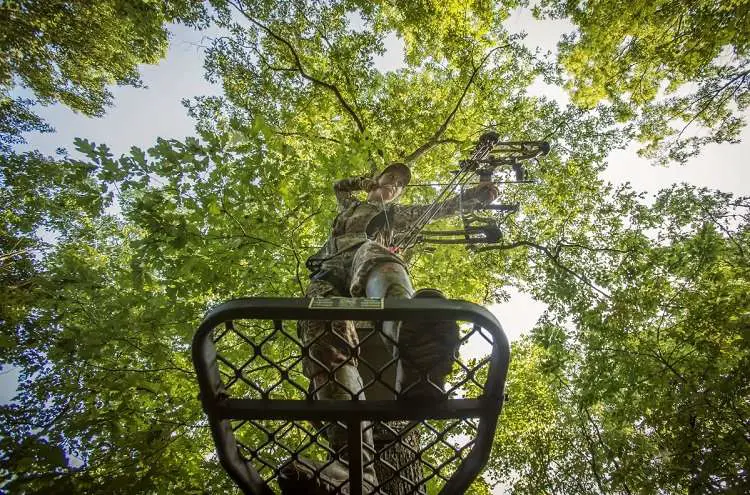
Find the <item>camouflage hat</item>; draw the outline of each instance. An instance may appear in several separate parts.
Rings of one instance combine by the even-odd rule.
[[[392,163],[386,167],[379,175],[375,177],[376,180],[381,176],[389,173],[395,176],[402,187],[405,187],[409,183],[411,178],[411,174],[410,170],[407,166],[402,163]]]

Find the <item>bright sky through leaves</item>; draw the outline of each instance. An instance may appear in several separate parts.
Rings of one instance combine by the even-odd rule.
[[[333,179],[370,172],[390,160],[411,157],[414,179],[425,182],[449,178],[463,149],[489,121],[510,138],[551,140],[552,153],[528,169],[542,183],[502,188],[500,201],[521,204],[521,212],[504,220],[502,243],[483,253],[445,246],[429,252],[419,245],[411,262],[415,287],[439,286],[451,296],[483,303],[496,313],[514,343],[507,390],[511,397],[493,442],[497,447],[475,492],[535,494],[541,491],[603,493],[698,493],[747,487],[750,348],[746,336],[750,315],[748,260],[750,204],[738,195],[750,193],[750,132],[738,124],[746,101],[746,42],[711,26],[746,26],[748,1],[716,2],[628,2],[541,0],[541,22],[515,3],[430,0],[423,2],[331,2],[257,2],[243,11],[216,0],[212,27],[201,33],[174,24],[167,58],[157,65],[138,66],[146,88],[111,87],[114,104],[101,119],[88,118],[60,105],[34,108],[58,130],[53,134],[26,133],[28,144],[2,154],[1,359],[16,366],[0,378],[5,401],[18,382],[18,401],[0,408],[0,473],[22,473],[15,481],[29,493],[68,492],[228,492],[231,485],[211,455],[213,447],[199,406],[189,352],[190,339],[205,309],[235,296],[299,296],[305,283],[304,259],[325,239],[334,213]],[[132,16],[150,15],[151,24],[125,23],[72,75],[91,75],[89,61],[118,52],[137,26],[149,26],[145,61],[159,51],[161,12],[127,10]],[[693,116],[699,138],[681,152],[669,127]],[[97,20],[109,21],[131,2],[96,2]],[[651,91],[676,74],[690,82],[677,95]],[[657,168],[636,151],[660,142],[652,156],[686,162]],[[410,188],[405,201],[425,204],[435,197],[432,189]],[[39,18],[65,36],[65,20],[51,10]],[[718,65],[709,56],[724,45],[732,66]],[[38,149],[51,156],[59,146],[69,148],[67,159],[20,152]],[[631,60],[644,76],[643,88],[625,71]],[[66,54],[34,38],[38,54]],[[0,123],[0,135],[24,113],[8,113]],[[567,38],[559,60],[555,45],[576,27],[582,32]],[[92,43],[62,38],[85,52]],[[508,34],[529,33],[521,45]],[[704,34],[686,41],[685,28]],[[92,96],[106,94],[89,80]],[[591,21],[608,18],[606,31]],[[622,50],[622,60],[612,60],[612,49]],[[191,119],[181,100],[190,100]]]

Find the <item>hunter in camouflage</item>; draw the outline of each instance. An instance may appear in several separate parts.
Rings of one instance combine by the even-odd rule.
[[[410,180],[410,171],[404,164],[392,164],[375,178],[363,177],[339,180],[334,186],[338,204],[338,213],[328,240],[322,249],[307,261],[311,282],[306,291],[306,297],[390,297],[403,298],[444,296],[437,289],[423,289],[415,292],[411,284],[407,266],[394,245],[395,235],[406,230],[431,207],[427,205],[402,206],[394,204]],[[376,397],[368,390],[371,399],[423,399],[438,400],[444,396],[443,388],[446,377],[451,369],[459,338],[458,326],[453,321],[426,324],[415,322],[383,322],[382,345],[398,360],[395,381],[385,396]],[[358,335],[353,321],[299,321],[298,334],[308,351],[302,366],[317,399],[365,399],[357,361]],[[340,485],[339,493],[348,493],[346,468],[342,462],[336,461],[321,469],[312,461],[302,460],[291,464],[282,472],[280,481],[285,493],[332,493]],[[486,183],[465,191],[460,197],[454,197],[443,203],[435,219],[481,208],[494,200],[498,193],[494,184]],[[372,458],[372,428],[363,431],[364,493],[372,493],[377,485]],[[339,425],[328,425],[325,433],[331,448],[346,461],[346,429]],[[354,193],[360,191],[368,193],[365,201],[356,200]]]

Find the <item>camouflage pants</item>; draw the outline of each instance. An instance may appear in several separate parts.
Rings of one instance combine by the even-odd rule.
[[[305,374],[313,383],[316,391],[322,391],[321,386],[329,380],[325,375],[347,364],[357,366],[359,343],[356,329],[352,321],[320,321],[310,320],[298,322],[298,335],[307,349],[304,357],[303,368]],[[367,277],[378,264],[392,262],[405,266],[404,261],[376,242],[367,241],[357,247],[344,251],[324,262],[320,271],[313,279],[306,290],[306,297],[364,297]],[[345,385],[351,395],[356,395],[360,390],[354,390],[357,385],[352,383]],[[337,397],[319,397],[349,399],[336,392]]]
[[[342,320],[327,321],[317,320],[298,321],[298,335],[307,349],[304,355],[303,368],[305,375],[312,381],[316,391],[320,389],[328,379],[327,374],[347,364],[357,367],[358,347],[358,336],[353,322]],[[313,280],[306,290],[306,298],[321,297],[344,296],[332,283],[325,280]],[[360,390],[350,390],[351,395],[357,394]],[[347,384],[348,388],[356,387],[354,384]],[[347,400],[351,397],[340,397]]]
[[[305,347],[303,359],[303,371],[310,380],[312,395],[317,399],[349,400],[354,397],[364,399],[363,384],[358,368],[359,340],[354,322],[343,320],[307,320],[298,322],[298,334]],[[377,243],[367,241],[360,245],[344,251],[322,263],[321,269],[313,278],[306,290],[306,297],[338,297],[363,296],[368,274],[380,263],[393,262],[403,264],[402,260]],[[362,425],[362,454],[365,465],[363,472],[364,485],[372,485],[363,492],[370,493],[378,483],[375,471],[373,429],[366,423]],[[327,424],[323,432],[336,456],[344,460],[348,460],[347,429],[342,423]],[[340,467],[335,461],[330,467]]]
[[[298,322],[298,334],[304,346],[303,369],[310,382],[312,397],[324,400],[349,400],[353,398],[365,399],[363,380],[367,385],[366,398],[377,400],[395,399],[403,389],[405,397],[439,397],[442,393],[442,381],[453,365],[452,355],[458,343],[458,328],[455,322],[446,322],[448,327],[437,322],[426,327],[420,321],[402,326],[399,322],[384,322],[381,337],[363,337],[362,347],[353,321],[304,320]],[[375,242],[369,241],[357,247],[344,251],[322,263],[321,269],[313,278],[306,290],[306,297],[356,297],[364,295],[370,273],[383,263],[397,263],[405,267],[403,260]],[[380,437],[381,443],[391,441],[393,429],[400,430],[402,425],[393,422],[389,427],[379,423],[373,427],[366,423],[361,425],[362,433],[363,479],[374,486],[378,484],[374,463],[375,444],[374,433]],[[349,454],[347,429],[344,424],[334,422],[323,427],[323,434],[334,452],[333,457],[347,462]],[[389,279],[386,284],[387,297],[411,297],[413,290],[401,271],[392,266],[383,271],[397,274],[392,283]],[[425,377],[438,385],[437,389],[428,384],[423,385]],[[341,462],[335,461],[329,465],[336,468],[342,467]],[[324,471],[321,476],[334,475]],[[364,494],[375,490],[365,489]],[[360,358],[363,364],[358,370]],[[420,297],[419,291],[413,296]]]
[[[304,374],[311,380],[315,398],[348,400],[356,396],[364,400],[362,381],[367,382],[367,399],[390,399],[402,394],[430,397],[439,396],[445,377],[450,373],[459,341],[459,326],[453,321],[439,321],[426,325],[421,321],[395,322],[384,322],[380,338],[367,338],[360,347],[357,329],[352,321],[322,321],[311,320],[298,322],[298,334],[306,348],[303,361]],[[370,273],[383,263],[396,263],[404,266],[403,260],[375,242],[367,241],[356,248],[347,250],[324,262],[318,275],[314,277],[306,292],[307,297],[362,296]],[[397,277],[388,289],[388,297],[412,297],[410,290],[400,290],[398,295],[390,293],[392,289],[403,289]],[[423,289],[414,293],[413,297],[445,297],[435,289]],[[359,357],[368,363],[362,370],[357,370]]]

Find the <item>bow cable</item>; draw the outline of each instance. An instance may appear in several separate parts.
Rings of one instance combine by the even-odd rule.
[[[458,186],[462,189],[468,182],[475,171],[479,160],[484,159],[491,152],[495,145],[499,136],[494,133],[489,133],[481,137],[477,147],[470,158],[462,163],[459,170],[440,192],[437,197],[420,216],[400,238],[396,246],[400,248],[405,249],[416,243],[419,235],[425,226],[431,222],[444,206],[443,198]]]

